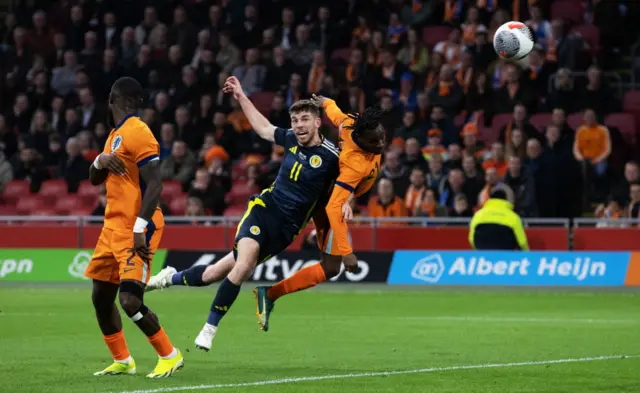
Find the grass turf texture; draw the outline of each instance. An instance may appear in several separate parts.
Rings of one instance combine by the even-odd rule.
[[[612,355],[640,355],[640,292],[605,292],[490,290],[375,290],[333,285],[324,289],[291,295],[278,301],[269,333],[260,332],[254,314],[255,308],[251,293],[244,290],[231,311],[223,321],[210,353],[193,350],[193,340],[206,318],[214,293],[212,289],[172,289],[148,294],[145,301],[159,316],[170,337],[185,355],[185,368],[168,380],[147,380],[143,376],[155,366],[156,355],[141,332],[128,320],[124,321],[126,337],[138,369],[137,376],[93,377],[92,373],[110,364],[110,357],[100,335],[91,305],[89,286],[0,286],[0,385],[3,392],[125,392],[200,385],[236,384],[276,379],[518,362],[527,362]],[[370,376],[285,383],[261,386],[227,387],[181,391],[286,392],[600,392],[640,392],[640,358],[632,357],[584,362],[451,370],[384,376]]]

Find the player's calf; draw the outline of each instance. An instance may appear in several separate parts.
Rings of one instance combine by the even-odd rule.
[[[250,276],[257,263],[260,249],[259,245],[254,239],[248,238],[241,238],[237,244],[238,252],[238,256],[236,264],[228,275],[222,282],[219,287],[211,307],[207,321],[195,341],[196,347],[207,351],[211,348],[219,323],[229,310],[236,299],[239,293],[241,286]]]

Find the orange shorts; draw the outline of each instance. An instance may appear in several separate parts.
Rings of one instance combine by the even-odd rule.
[[[316,229],[316,236],[318,248],[324,253],[326,254],[338,256],[341,254],[336,243],[333,242],[333,232],[331,229],[329,221],[325,209],[319,209],[313,214],[313,219]]]
[[[133,249],[134,243],[132,231],[118,231],[108,228],[103,228],[99,238],[92,258],[85,272],[85,276],[92,279],[118,284],[123,280],[135,280],[146,284],[150,278],[151,266],[151,261],[145,262]],[[151,253],[155,254],[158,249],[163,230],[163,227],[146,232],[147,240]]]

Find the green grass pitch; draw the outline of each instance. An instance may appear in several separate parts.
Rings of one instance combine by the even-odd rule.
[[[640,338],[640,291],[586,291],[481,289],[391,289],[380,286],[332,286],[284,297],[276,306],[268,334],[258,330],[252,293],[244,291],[221,325],[211,353],[195,351],[192,341],[204,322],[216,288],[198,289],[179,288],[148,294],[145,302],[157,313],[170,337],[185,355],[185,368],[167,380],[148,380],[143,376],[155,366],[156,355],[140,331],[129,321],[124,322],[127,340],[138,367],[137,376],[93,377],[92,373],[110,364],[110,358],[94,318],[88,286],[32,286],[0,285],[0,391],[9,393],[130,392],[146,393],[177,392],[431,392],[511,392],[640,392]],[[622,355],[605,359],[589,358]]]

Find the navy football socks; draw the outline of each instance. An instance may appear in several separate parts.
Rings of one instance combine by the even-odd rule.
[[[238,296],[241,286],[233,283],[226,277],[222,282],[213,301],[207,323],[212,325],[217,326],[222,318],[228,311]]]
[[[176,273],[171,277],[172,285],[177,285],[199,287],[208,285],[207,283],[203,282],[202,278],[203,274],[207,267],[207,265],[201,265],[195,266],[181,272]]]

